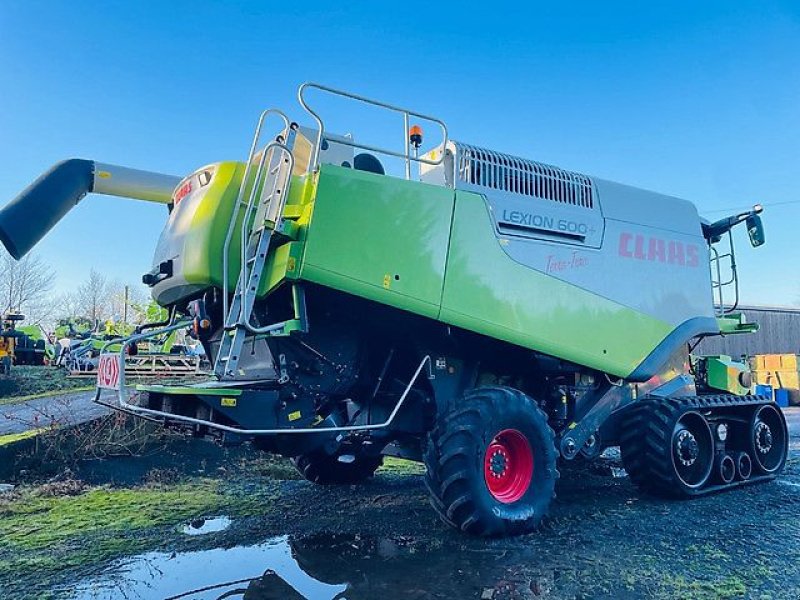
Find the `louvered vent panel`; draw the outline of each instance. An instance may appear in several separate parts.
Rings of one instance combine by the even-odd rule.
[[[532,161],[457,142],[456,144],[458,160],[457,175],[458,180],[470,184],[539,198],[570,205],[588,208],[593,208],[595,195],[592,181],[588,176]]]

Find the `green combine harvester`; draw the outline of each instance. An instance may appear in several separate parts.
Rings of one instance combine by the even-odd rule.
[[[298,95],[311,127],[302,127],[275,108],[261,114],[247,161],[214,163],[181,178],[75,159],[54,166],[0,212],[0,238],[15,257],[21,257],[88,192],[162,202],[170,211],[145,282],[171,317],[119,342],[119,351],[100,356],[97,390],[114,390],[115,408],[228,443],[251,441],[259,448],[291,457],[303,477],[320,484],[351,483],[370,478],[387,454],[425,462],[432,505],[447,524],[476,535],[503,535],[530,531],[541,522],[551,504],[561,461],[597,457],[606,447],[619,446],[631,481],[654,495],[687,498],[776,477],[787,459],[788,437],[784,416],[770,398],[753,395],[748,367],[727,357],[696,357],[690,352],[703,337],[754,331],[743,315],[724,311],[723,290],[738,290],[731,229],[744,221],[754,247],[765,241],[758,208],[712,223],[701,219],[693,203],[452,140],[442,120],[315,84],[303,84]],[[147,338],[184,328],[202,343],[214,369],[209,382],[188,386],[126,386],[123,367],[126,351]],[[318,101],[328,94],[395,114],[406,141],[400,149],[376,147],[328,131],[319,110],[310,106],[309,94]],[[419,125],[436,130],[439,138],[426,145]],[[385,160],[402,165],[397,175],[387,174]]]

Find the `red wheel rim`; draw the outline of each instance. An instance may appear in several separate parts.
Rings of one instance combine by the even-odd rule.
[[[527,439],[521,432],[515,429],[506,429],[497,434],[487,448],[484,459],[484,476],[488,490],[495,499],[503,503],[511,503],[517,501],[525,494],[529,487],[533,476],[534,460],[533,452]]]

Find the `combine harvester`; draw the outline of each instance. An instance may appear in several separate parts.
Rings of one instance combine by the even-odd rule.
[[[785,419],[770,399],[750,394],[751,376],[747,366],[724,357],[690,356],[693,345],[702,337],[753,331],[742,315],[718,313],[726,283],[736,287],[731,228],[744,221],[754,247],[764,242],[759,208],[712,223],[703,220],[689,202],[451,140],[442,120],[315,84],[304,84],[297,95],[315,128],[300,127],[277,109],[262,113],[247,161],[212,163],[181,179],[82,160],[57,164],[0,212],[0,237],[14,257],[22,257],[85,193],[94,192],[164,203],[170,212],[145,281],[157,302],[170,310],[170,320],[121,341],[120,351],[101,356],[98,387],[116,390],[116,408],[230,443],[251,439],[258,448],[289,456],[306,479],[322,484],[358,482],[372,475],[387,454],[425,461],[432,505],[446,523],[475,535],[504,535],[528,531],[539,525],[552,500],[560,461],[596,457],[606,447],[619,445],[632,482],[653,495],[688,498],[774,477],[784,468],[789,444]],[[150,337],[186,327],[203,345],[215,371],[212,380],[192,386],[125,385],[124,359],[127,349]],[[403,149],[380,148],[329,132],[307,98],[312,89],[316,98],[328,93],[395,114],[406,141]],[[432,124],[440,138],[423,147],[422,130],[411,121]],[[389,176],[377,154],[405,165],[403,176]],[[278,124],[270,134],[265,123],[273,117]],[[411,176],[413,163],[420,165],[418,181]]]

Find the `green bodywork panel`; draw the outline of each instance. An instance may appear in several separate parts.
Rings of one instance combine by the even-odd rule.
[[[326,165],[322,168],[305,239],[306,245],[300,275],[303,279],[343,291],[623,377],[628,376],[673,329],[671,325],[515,262],[502,250],[485,203],[480,195]]]
[[[137,385],[135,390],[143,392],[162,393],[172,395],[190,395],[223,396],[238,396],[242,394],[242,389],[230,388],[194,386],[178,386],[156,385]]]
[[[727,315],[717,318],[721,334],[728,335],[732,334],[753,333],[758,331],[759,327],[758,323],[749,323],[744,320],[744,315],[741,313],[732,313]]]
[[[485,203],[481,195],[458,191],[440,320],[448,323],[622,377],[629,375],[662,340],[673,330],[672,326],[578,287],[517,263],[502,250]]]
[[[300,275],[302,279],[345,291],[378,302],[434,318],[439,314],[454,201],[453,190],[329,165],[322,165],[316,195],[305,242],[305,250]]]
[[[237,161],[217,163],[213,180],[203,195],[193,213],[187,216],[188,223],[177,223],[174,227],[186,227],[186,235],[183,248],[183,275],[188,284],[210,285],[222,288],[223,271],[222,256],[225,240],[246,165]],[[310,191],[306,183],[307,177],[293,177],[287,202],[286,222],[283,226],[284,237],[292,238],[298,236],[298,227],[291,218],[292,214],[301,215],[303,204],[308,202]],[[233,291],[238,278],[240,263],[240,231],[245,208],[242,204],[238,210],[237,222],[229,248],[229,267],[228,286]],[[274,288],[280,278],[286,276],[288,254],[270,255],[266,271],[268,275],[262,279],[259,291],[261,295]],[[246,187],[244,199],[248,198],[252,183]],[[300,255],[299,249],[295,248],[292,254],[296,260]],[[273,270],[277,274],[269,275]]]
[[[222,162],[217,165],[213,181],[190,217],[187,227],[183,253],[183,273],[187,283],[200,284],[211,284],[221,288],[223,265],[219,258],[222,254],[225,239],[244,170],[244,164],[236,162]],[[239,237],[235,232],[230,247],[229,256],[231,260],[230,266],[232,273],[238,273]],[[243,211],[241,209],[237,222],[236,232],[240,230]]]
[[[286,282],[302,279],[551,355],[625,378],[674,330],[674,326],[519,263],[505,253],[482,195],[325,164],[316,175],[293,177],[282,224],[273,236],[274,243],[261,280],[259,295],[266,295]],[[238,163],[220,163],[218,176],[192,219],[192,246],[187,242],[185,252],[188,275],[221,287],[221,251],[244,167]],[[231,246],[229,287],[232,291],[238,275],[238,233]]]
[[[30,325],[26,326],[20,326],[16,327],[16,331],[24,334],[31,339],[35,341],[46,339],[41,329],[38,325]]]
[[[703,357],[706,367],[707,384],[714,389],[738,395],[743,395],[749,393],[749,388],[742,385],[740,379],[740,374],[749,371],[748,367],[745,363],[733,360],[730,356],[722,355],[718,356],[713,356]]]

